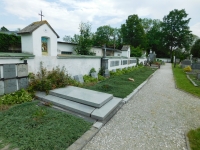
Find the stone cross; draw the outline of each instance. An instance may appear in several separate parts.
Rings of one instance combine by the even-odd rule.
[[[43,13],[42,15],[42,10],[40,14],[39,15],[41,16],[41,20],[42,22],[42,17],[44,17]]]

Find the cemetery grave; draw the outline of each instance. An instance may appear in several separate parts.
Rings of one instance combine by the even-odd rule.
[[[46,93],[38,92],[36,94],[37,98],[43,101],[52,103],[54,105],[68,110],[76,113],[83,116],[88,117],[95,120],[100,120],[102,121],[108,119],[109,115],[119,107],[122,102],[122,99],[120,98],[113,97],[113,95],[95,91],[90,90],[72,86],[68,86],[68,87],[56,89],[49,92],[49,95],[44,94]]]

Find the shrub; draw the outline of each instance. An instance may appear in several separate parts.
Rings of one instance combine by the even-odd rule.
[[[5,94],[4,96],[0,97],[0,105],[8,105],[19,104],[25,102],[32,101],[32,99],[31,94],[26,91],[27,90],[22,89],[20,90],[10,94]]]
[[[92,68],[89,73],[89,75],[94,72],[96,72],[95,68]]]
[[[32,91],[32,92],[37,90],[39,91],[43,91],[48,92],[48,91],[56,88],[65,87],[65,86],[70,84],[70,82],[72,79],[70,81],[70,78],[66,72],[66,70],[63,66],[61,69],[58,67],[57,67],[51,71],[47,71],[47,69],[43,67],[43,63],[41,61],[41,70],[36,75],[32,73],[30,75],[29,73],[30,82],[29,86],[28,91]]]
[[[185,72],[189,72],[192,71],[191,67],[190,66],[186,66],[184,69]]]
[[[98,79],[92,77],[88,75],[84,75],[83,78],[85,83],[94,82],[98,82]]]

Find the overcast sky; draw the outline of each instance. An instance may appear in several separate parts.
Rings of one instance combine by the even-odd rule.
[[[145,18],[158,19],[162,20],[164,16],[168,15],[171,10],[178,9],[185,9],[188,16],[191,20],[189,24],[191,32],[196,35],[200,37],[200,0],[0,0],[0,27],[4,26],[11,31],[16,30],[19,28],[22,29],[33,22],[40,21],[40,16],[38,15],[42,9],[44,16],[43,20],[47,20],[57,33],[61,37],[57,40],[62,41],[64,35],[69,35],[73,36],[79,32],[79,26],[80,22],[87,22],[89,21],[92,25],[92,31],[95,32],[97,28],[104,25],[108,25],[119,28],[125,21],[129,15],[137,14],[141,18]]]

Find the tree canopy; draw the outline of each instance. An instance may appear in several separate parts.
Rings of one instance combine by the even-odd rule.
[[[191,54],[194,56],[192,57],[196,57],[200,58],[200,39],[197,39],[195,43],[194,44],[191,49]]]
[[[165,42],[164,45],[166,48],[170,50],[171,54],[171,62],[173,62],[173,55],[172,51],[178,48],[188,50],[189,46],[192,41],[192,35],[188,25],[191,18],[187,18],[188,14],[186,13],[184,9],[180,10],[174,9],[173,11],[169,11],[171,12],[166,16],[164,16],[162,25],[163,37]]]
[[[3,26],[3,28],[2,26],[0,31],[9,31],[6,27]]]

